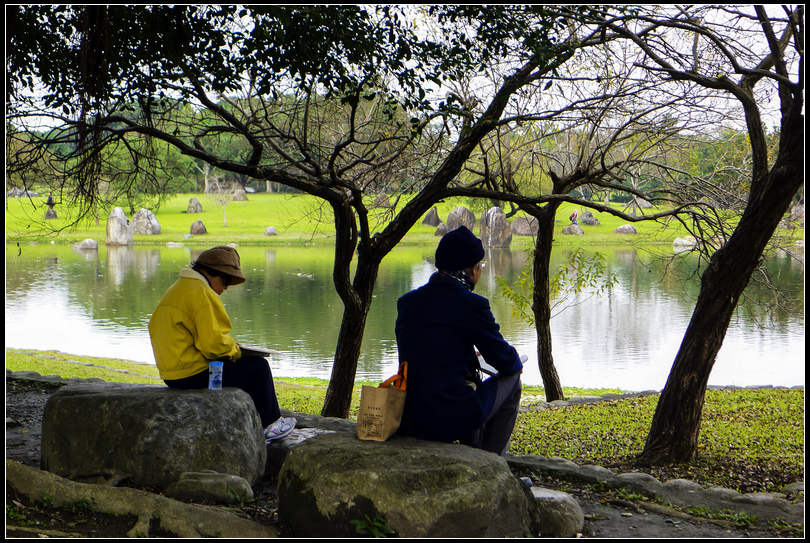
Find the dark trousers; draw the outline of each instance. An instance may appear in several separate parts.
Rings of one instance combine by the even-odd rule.
[[[506,453],[519,410],[522,387],[519,374],[504,376],[499,374],[485,380],[479,387],[497,387],[497,392],[493,406],[484,423],[465,444],[501,455]]]
[[[266,427],[278,419],[281,415],[276,395],[272,376],[268,361],[264,358],[259,356],[246,356],[233,363],[225,362],[223,370],[223,387],[232,387],[241,389],[249,394],[261,419],[262,426]],[[187,389],[197,389],[208,388],[209,373],[207,370],[186,378],[173,380],[163,380],[170,388]]]

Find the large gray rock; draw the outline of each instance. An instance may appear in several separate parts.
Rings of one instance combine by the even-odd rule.
[[[482,214],[480,225],[480,237],[484,247],[494,247],[496,248],[509,247],[512,239],[512,234],[510,226],[502,209],[493,207]]]
[[[534,217],[518,217],[511,223],[511,230],[513,234],[524,236],[536,236],[539,231],[539,221]]]
[[[161,233],[161,227],[154,213],[148,209],[142,208],[136,212],[131,221],[131,226],[133,234],[144,235],[156,235]]]
[[[633,235],[638,233],[636,228],[633,225],[627,224],[621,225],[614,230],[615,235],[616,234],[629,235]]]
[[[98,251],[98,242],[95,240],[89,238],[75,244],[71,247],[75,251]]]
[[[211,471],[191,472],[182,473],[178,481],[169,486],[165,491],[166,496],[185,501],[206,501],[215,503],[232,504],[253,500],[254,494],[250,485],[245,479],[232,475],[218,473]]]
[[[590,210],[585,210],[579,219],[579,223],[584,225],[591,226],[600,226],[600,221],[594,217]]]
[[[520,537],[532,535],[533,521],[527,489],[511,472],[505,460],[498,455],[460,445],[452,445],[395,437],[383,443],[360,440],[344,432],[317,435],[300,443],[289,452],[280,472],[278,486],[279,516],[293,535],[300,537],[356,537],[355,527],[349,521],[373,519],[379,514],[400,537]]]
[[[692,236],[686,236],[685,238],[677,237],[673,242],[673,248],[677,251],[680,249],[688,250],[698,248],[699,244],[696,238]]]
[[[575,537],[582,532],[584,525],[584,515],[580,506],[574,498],[566,493],[541,487],[532,487],[531,492],[538,504],[541,518],[541,523],[544,534],[553,535],[557,537]]]
[[[200,202],[196,197],[192,197],[189,201],[186,212],[190,214],[195,213],[200,213],[203,211],[202,206]]]
[[[467,227],[471,231],[473,231],[475,220],[475,216],[471,210],[463,206],[458,206],[452,211],[448,215],[446,231],[449,232],[463,225]]]
[[[584,235],[584,231],[579,226],[575,224],[571,224],[563,228],[561,233],[564,235]]]
[[[207,230],[205,226],[201,220],[197,220],[191,225],[190,232],[191,235],[199,235],[206,234]]]
[[[425,216],[422,222],[423,225],[435,227],[442,223],[441,219],[439,218],[438,211],[435,205]]]
[[[127,474],[139,483],[165,488],[178,479],[183,472],[213,471],[241,477],[253,485],[264,475],[267,452],[259,416],[249,395],[242,390],[229,388],[219,391],[170,389],[164,386],[128,385],[112,383],[67,385],[53,394],[45,406],[42,424],[42,468],[61,476],[73,479],[84,478],[106,474]]]
[[[106,226],[106,245],[134,245],[133,233],[129,221],[121,207],[115,207],[108,218]]]

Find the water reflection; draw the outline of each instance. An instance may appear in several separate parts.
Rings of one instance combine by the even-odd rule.
[[[161,253],[159,249],[146,249],[140,248],[136,250],[133,246],[112,246],[107,248],[106,252],[107,256],[106,264],[109,275],[114,285],[123,285],[126,275],[130,273],[135,273],[141,280],[146,281],[156,274],[161,260]]]
[[[21,255],[7,250],[6,301],[6,347],[52,349],[70,353],[123,358],[153,363],[146,324],[161,295],[205,247],[101,247],[96,251],[73,252],[68,246],[40,245],[24,247]],[[565,386],[618,387],[633,390],[660,389],[665,382],[693,308],[699,284],[682,279],[695,271],[687,256],[667,262],[627,248],[607,249],[607,271],[619,277],[619,284],[601,298],[584,295],[568,301],[565,309],[552,319],[553,351],[558,371]],[[223,293],[223,300],[234,324],[233,336],[242,343],[268,347],[285,352],[271,361],[276,375],[329,377],[343,307],[331,284],[332,250],[324,248],[238,248],[248,281]],[[740,309],[718,358],[710,383],[719,385],[804,384],[804,317],[768,316],[760,306]],[[381,378],[396,371],[397,353],[394,331],[397,297],[425,283],[433,271],[433,247],[400,247],[387,257],[379,275],[358,368],[358,377]],[[530,358],[523,376],[527,384],[542,384],[536,366],[536,339],[534,331],[512,313],[510,303],[497,293],[496,274],[513,282],[529,257],[523,250],[489,249],[484,274],[476,292],[488,297],[506,338]],[[795,314],[803,315],[803,265],[784,253],[771,261],[771,271],[799,306]],[[567,258],[568,251],[555,250],[551,257],[553,270]]]

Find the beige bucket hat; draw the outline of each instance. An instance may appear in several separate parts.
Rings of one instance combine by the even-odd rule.
[[[196,263],[226,274],[232,277],[231,285],[237,285],[245,282],[246,280],[240,268],[240,258],[236,250],[228,246],[219,246],[204,251],[196,258]]]

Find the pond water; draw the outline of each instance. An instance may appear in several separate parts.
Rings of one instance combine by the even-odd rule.
[[[67,244],[6,245],[6,347],[57,350],[70,354],[113,357],[154,364],[147,328],[152,310],[180,272],[204,247],[141,246],[124,248],[100,247],[97,252],[75,253]],[[694,258],[684,257],[668,263],[631,248],[598,248],[607,257],[607,271],[618,276],[618,285],[601,297],[583,295],[558,307],[552,321],[553,355],[563,386],[657,390],[663,387],[692,312],[699,287],[697,281],[681,278],[694,270]],[[328,248],[260,247],[238,247],[248,281],[223,293],[223,301],[234,325],[233,337],[242,344],[263,346],[283,352],[270,360],[274,375],[329,377],[343,308],[331,284],[332,251]],[[770,316],[759,306],[738,310],[710,378],[711,385],[804,385],[804,263],[779,254],[771,260],[772,273],[800,304],[793,316]],[[383,379],[397,370],[397,349],[394,334],[397,297],[425,283],[435,269],[432,263],[434,247],[398,247],[382,264],[358,366],[358,378]],[[489,298],[505,337],[523,354],[530,356],[522,379],[528,384],[542,385],[536,361],[535,331],[512,313],[510,303],[497,291],[496,274],[513,282],[528,258],[522,250],[488,250],[486,272],[476,291]],[[564,260],[566,251],[556,249],[551,258],[554,270]]]

